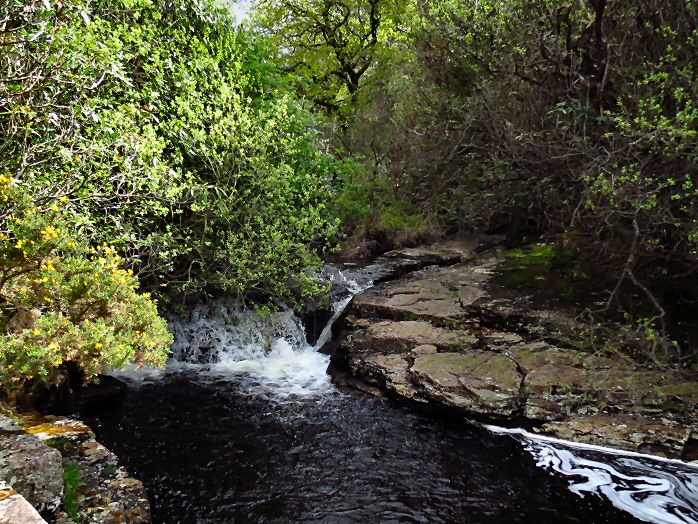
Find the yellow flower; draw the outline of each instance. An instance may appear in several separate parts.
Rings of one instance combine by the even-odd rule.
[[[55,360],[54,364],[57,366],[61,365],[63,361],[60,359],[56,359],[58,360]]]
[[[58,228],[58,230],[50,226],[47,226],[42,232],[44,236],[45,240],[48,240],[57,238],[60,231]]]
[[[101,343],[96,343],[95,346],[96,349],[101,349],[103,346],[103,344]]]
[[[40,330],[36,328],[34,328],[32,332],[33,332],[34,335],[38,335],[40,334]]]

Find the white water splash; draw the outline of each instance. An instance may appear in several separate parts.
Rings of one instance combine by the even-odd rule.
[[[616,507],[645,522],[668,524],[695,524],[698,520],[698,467],[677,460],[665,459],[633,452],[624,452],[599,446],[573,443],[553,438],[535,435],[520,429],[508,429],[491,426],[486,426],[491,432],[513,435],[536,460],[539,467],[553,470],[570,478],[569,490],[581,497],[588,495],[599,495],[605,497]]]
[[[196,364],[200,372],[208,373],[219,378],[249,378],[247,385],[252,394],[262,388],[264,394],[279,398],[321,394],[332,390],[331,382],[326,370],[329,364],[329,356],[317,352],[332,337],[331,326],[342,313],[355,294],[369,286],[370,282],[361,286],[352,280],[348,280],[337,268],[330,268],[321,275],[335,286],[333,314],[314,347],[307,343],[303,323],[291,310],[268,315],[252,310],[245,310],[235,304],[219,301],[193,309],[187,319],[172,320],[169,325],[175,337],[171,368],[182,365],[189,367]]]

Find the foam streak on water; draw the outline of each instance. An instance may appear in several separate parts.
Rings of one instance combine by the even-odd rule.
[[[487,426],[490,431],[509,434],[515,437],[536,460],[539,467],[555,471],[570,478],[569,490],[581,497],[590,496],[604,496],[616,507],[631,514],[642,521],[665,524],[692,524],[698,522],[698,468],[677,460],[663,459],[639,453],[624,452],[599,446],[573,443],[553,438],[538,436],[520,429],[509,429]]]

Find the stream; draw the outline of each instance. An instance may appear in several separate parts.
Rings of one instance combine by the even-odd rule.
[[[355,293],[371,285],[372,274],[329,268],[324,275],[333,282],[334,315],[314,346],[307,343],[303,324],[289,311],[266,317],[221,301],[194,309],[187,317],[170,321],[176,340],[170,365],[164,370],[128,370],[117,375],[129,385],[121,403],[96,411],[85,410],[80,416],[93,427],[100,441],[117,454],[132,474],[145,482],[155,523],[513,523],[698,522],[698,468],[679,462],[541,438],[519,431],[430,418],[388,401],[336,391],[326,371],[330,358],[317,351],[331,336],[331,326]]]

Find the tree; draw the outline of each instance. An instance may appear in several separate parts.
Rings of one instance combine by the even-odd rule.
[[[280,58],[286,69],[300,77],[307,95],[316,103],[331,113],[336,113],[344,106],[352,104],[369,71],[385,60],[392,44],[399,36],[399,15],[397,3],[392,0],[262,0],[257,7],[255,16],[258,24],[279,43],[282,53]]]

